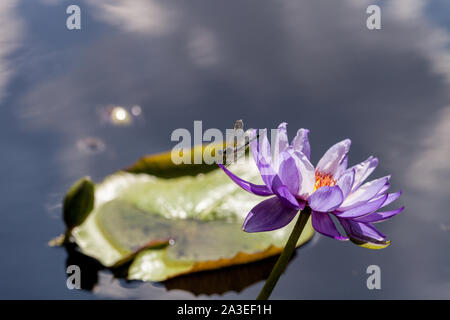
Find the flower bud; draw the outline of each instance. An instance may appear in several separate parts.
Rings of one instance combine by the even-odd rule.
[[[83,177],[74,184],[69,190],[66,195],[64,199],[63,208],[63,218],[65,223],[68,230],[72,230],[74,227],[78,226],[83,223],[89,214],[92,210],[94,205],[94,185],[89,177]]]

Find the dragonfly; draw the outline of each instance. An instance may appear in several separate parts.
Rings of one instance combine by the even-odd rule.
[[[224,166],[228,166],[244,156],[246,152],[250,145],[250,143],[259,138],[259,132],[257,132],[256,136],[250,139],[250,132],[244,132],[244,144],[240,145],[238,144],[236,132],[239,130],[244,130],[243,120],[236,120],[233,127],[234,133],[234,143],[233,147],[227,146],[225,149],[221,150],[222,156],[223,154]]]

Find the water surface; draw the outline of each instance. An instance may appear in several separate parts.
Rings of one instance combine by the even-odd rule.
[[[65,270],[67,251],[47,247],[47,241],[63,230],[60,202],[67,188],[79,177],[88,175],[98,182],[109,174],[132,163],[143,154],[165,151],[173,147],[169,134],[176,128],[193,129],[193,120],[203,120],[203,128],[230,128],[236,119],[243,119],[248,127],[273,128],[287,120],[290,137],[302,126],[311,129],[312,159],[315,163],[329,146],[346,137],[353,139],[349,162],[358,163],[373,154],[382,160],[373,177],[392,174],[392,190],[402,189],[404,194],[397,205],[406,205],[406,211],[379,227],[393,243],[388,249],[372,251],[316,235],[309,245],[298,251],[273,294],[275,299],[385,299],[450,298],[450,193],[450,46],[450,5],[444,0],[427,5],[420,0],[383,2],[382,11],[382,30],[370,31],[365,26],[367,5],[372,1],[293,0],[191,1],[153,0],[17,1],[7,0],[0,3],[0,126],[1,134],[0,235],[2,254],[0,265],[0,298],[88,299],[107,298],[199,298],[253,299],[264,283],[258,280],[240,291],[192,293],[176,283],[168,286],[117,281],[109,272],[100,271],[93,290],[67,290]],[[105,115],[113,104],[129,109],[138,105],[141,112],[127,125],[118,125],[106,120]],[[82,30],[70,31],[65,28],[66,6],[76,2],[82,9]],[[382,273],[382,290],[368,290],[366,286],[366,267],[373,264],[379,265]],[[238,273],[227,270],[238,283]],[[193,279],[194,283],[205,281],[203,277]],[[267,267],[257,266],[262,273]]]

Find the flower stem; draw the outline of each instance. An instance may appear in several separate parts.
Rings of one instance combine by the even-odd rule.
[[[297,242],[311,214],[311,209],[307,206],[299,215],[296,222],[294,227],[283,251],[276,263],[258,296],[256,300],[267,300],[270,296],[279,279],[281,275],[284,271],[296,247]]]

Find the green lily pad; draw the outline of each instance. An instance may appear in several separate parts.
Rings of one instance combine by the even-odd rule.
[[[95,203],[92,211],[82,224],[73,230],[73,237],[83,253],[95,258],[108,267],[115,267],[126,261],[132,261],[128,269],[128,278],[149,281],[162,281],[183,274],[250,262],[280,253],[288,238],[294,222],[279,230],[260,233],[245,233],[241,228],[246,215],[252,207],[264,199],[242,190],[219,169],[199,165],[196,175],[187,174],[185,169],[177,168],[177,173],[170,173],[174,165],[164,163],[171,158],[161,155],[156,158],[144,158],[128,171],[120,171],[108,177],[101,183],[95,186]],[[262,184],[262,180],[252,158],[230,166],[231,170],[245,179]],[[298,242],[298,246],[308,241],[313,236],[313,229],[309,221]]]

